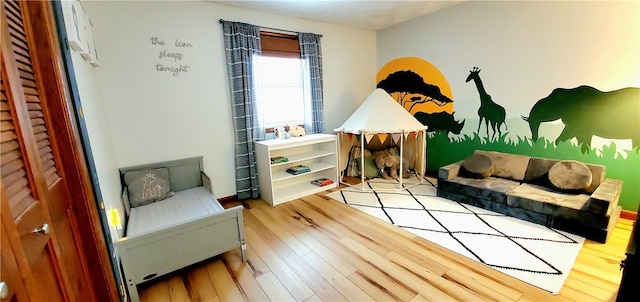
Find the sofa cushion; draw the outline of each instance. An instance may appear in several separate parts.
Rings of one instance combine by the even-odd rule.
[[[552,166],[561,160],[544,158],[532,157],[529,163],[524,180],[524,182],[550,187],[554,187],[549,180],[548,173]],[[604,180],[606,172],[606,167],[602,165],[587,163],[584,164],[588,167],[592,174],[592,181],[590,186],[584,190],[588,193],[593,193]]]
[[[480,179],[461,177],[457,177],[449,180],[441,179],[438,180],[438,189],[459,194],[506,204],[507,200],[507,194],[513,189],[519,186],[519,182],[501,178],[491,177]]]
[[[128,195],[130,206],[135,207],[141,206],[155,202],[164,199],[173,195],[170,189],[168,168],[159,168],[155,169],[152,169],[136,171],[129,171],[124,173],[124,180],[128,190]]]
[[[522,155],[488,151],[476,150],[473,154],[484,154],[490,156],[494,165],[494,170],[492,176],[521,181],[524,179],[528,164],[531,157]]]
[[[571,190],[569,191],[583,190],[587,189],[591,185],[592,179],[592,174],[589,168],[583,163],[573,160],[564,160],[566,161],[561,161],[553,165],[549,171],[549,179],[551,183],[556,189],[563,190]]]
[[[589,200],[589,196],[585,194],[580,194],[561,192],[543,186],[528,184],[525,183],[510,191],[507,198],[507,204],[511,206],[517,207],[557,217],[561,217],[573,219],[578,219],[581,211],[585,207]]]
[[[592,175],[592,180],[591,184],[585,191],[589,193],[592,193],[604,182],[605,178],[606,170],[606,166],[602,165],[593,164],[587,163],[585,163],[590,170]]]
[[[470,176],[474,178],[485,178],[490,176],[494,169],[494,165],[490,156],[483,154],[472,154],[463,161],[462,165],[466,173]]]

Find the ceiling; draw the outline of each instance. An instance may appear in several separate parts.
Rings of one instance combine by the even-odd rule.
[[[237,1],[209,1],[214,3],[260,11],[289,16],[345,25],[370,30],[379,30],[458,4],[464,1],[444,0],[437,1],[431,0],[393,1],[363,0],[351,0],[347,1],[333,0],[291,0],[269,1]]]

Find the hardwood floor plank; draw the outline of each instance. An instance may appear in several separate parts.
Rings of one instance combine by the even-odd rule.
[[[603,301],[589,295],[584,294],[584,293],[569,287],[563,287],[560,291],[558,295],[565,298],[569,301],[581,301],[588,302]]]
[[[371,301],[372,298],[350,281],[332,266],[326,262],[319,256],[313,253],[306,255],[303,258],[310,266],[315,268],[315,269],[320,275],[349,301]]]
[[[341,273],[345,277],[350,275],[357,270],[348,262],[334,252],[331,248],[326,246],[314,238],[314,236],[308,232],[308,228],[313,226],[297,213],[291,212],[285,205],[279,206],[280,212],[265,210],[271,217],[271,218],[279,223],[284,227],[290,229],[297,229],[293,234],[317,255]],[[261,208],[264,203],[260,202],[256,208]]]
[[[260,211],[256,209],[247,212],[245,216],[247,223],[251,224],[252,228],[273,251],[280,257],[285,260],[290,269],[294,271],[313,292],[320,298],[327,301],[340,301],[345,299],[338,291],[329,284],[311,267],[291,249],[275,234],[267,227],[255,218],[254,214]]]
[[[619,284],[621,280],[621,274],[617,272],[605,269],[601,269],[590,266],[588,263],[580,262],[575,262],[572,268],[573,270],[577,270],[584,273],[598,276],[603,279],[614,283]]]
[[[311,297],[303,301],[306,302],[322,302],[322,300],[317,296],[315,295]]]
[[[384,256],[386,259],[410,272],[414,274],[425,282],[433,286],[443,293],[459,301],[480,301],[482,298],[456,283],[435,274],[393,251]]]
[[[572,270],[568,278],[572,278],[586,283],[590,286],[605,290],[609,292],[615,292],[618,290],[619,284],[603,279],[599,277],[576,270]]]
[[[299,256],[303,256],[308,254],[312,251],[295,236],[290,232],[275,221],[267,214],[263,210],[262,212],[262,207],[258,206],[253,208],[249,211],[267,228],[274,234],[285,244]]]
[[[313,195],[311,196],[300,198],[304,202],[296,204],[308,210],[304,213],[311,213],[314,220],[318,223],[336,230],[342,234],[340,239],[347,237],[350,237],[363,244],[377,253],[382,255],[390,251],[388,248],[377,243],[375,239],[372,238],[373,233],[365,231],[369,229],[368,227],[362,228],[362,226],[355,228],[345,223],[343,218],[344,214],[343,212],[326,211],[326,204],[335,201],[329,201],[317,196]]]
[[[366,230],[374,226],[379,230],[376,232],[368,232],[368,236],[377,245],[385,246],[385,250],[377,251],[380,253],[386,250],[394,250],[400,254],[414,256],[412,260],[423,265],[435,274],[442,275],[448,268],[434,261],[420,256],[420,250],[416,251],[413,247],[407,246],[413,240],[417,237],[411,233],[395,226],[391,224],[378,219],[374,219],[369,215],[351,207],[340,203],[332,199],[328,199],[326,205],[332,212],[343,213],[343,216],[339,217],[340,222],[355,229],[362,229]],[[377,222],[373,224],[360,222],[365,219],[371,221]],[[360,241],[369,247],[367,243]]]
[[[357,271],[350,276],[346,277],[353,283],[365,292],[368,296],[372,297],[374,301],[409,301],[414,298],[417,294],[412,296],[410,295],[408,299],[404,300],[397,296],[391,292],[383,285],[379,283],[380,279],[368,277],[368,274]]]
[[[417,295],[412,299],[408,302],[430,302],[432,301],[428,299],[423,296],[422,296],[419,294]]]
[[[393,301],[403,300],[399,297],[408,297],[407,299],[413,298],[416,295],[406,290],[400,292],[396,295],[385,288],[394,287],[398,286],[395,280],[363,258],[339,243],[339,242],[331,233],[324,230],[311,219],[298,211],[298,208],[291,207],[291,210],[297,213],[311,224],[305,230],[316,239],[324,245],[331,248],[334,252],[358,270],[347,277],[370,296],[376,300],[395,300]],[[278,208],[289,207],[289,203],[278,206]]]
[[[432,285],[422,280],[394,263],[375,253],[363,245],[350,238],[343,238],[340,242],[354,251],[354,252],[367,258],[371,263],[385,272],[391,277],[398,281],[398,284],[413,291],[411,296],[414,296],[418,293],[428,299],[438,301],[455,301],[455,299],[441,291]],[[388,289],[393,292],[395,289]]]
[[[217,257],[220,258],[216,261],[210,262],[206,264],[206,268],[213,285],[221,301],[241,301],[245,300],[245,296],[241,293],[236,284],[233,277],[229,273],[225,265],[224,261],[222,257]]]
[[[457,283],[464,287],[469,289],[477,295],[483,298],[482,300],[501,301],[506,302],[510,301],[514,301],[521,298],[522,294],[518,292],[508,290],[504,292],[507,294],[512,293],[515,299],[507,297],[502,292],[493,289],[493,286],[489,287],[473,278],[467,275],[458,272],[454,270],[450,270],[445,273],[444,277]]]
[[[296,301],[289,293],[282,283],[271,273],[266,273],[256,278],[256,280],[259,284],[265,293],[268,297],[270,301]]]
[[[208,272],[204,266],[197,266],[190,270],[187,274],[188,281],[190,285],[186,288],[190,288],[191,297],[194,302],[215,302],[220,300],[217,294],[209,276]]]
[[[171,301],[192,301],[192,300],[186,288],[185,283],[182,275],[173,275],[168,281],[170,296]]]
[[[299,301],[304,300],[314,295],[314,293],[294,271],[288,266],[286,262],[281,259],[278,254],[271,249],[254,231],[247,214],[244,218],[248,225],[245,229],[245,235],[246,239],[255,250],[260,257],[269,268],[272,273],[276,276],[294,298],[295,300]]]
[[[242,262],[241,258],[237,250],[234,250],[227,252],[223,255],[229,266],[237,279],[241,289],[246,295],[248,301],[266,301],[269,299],[257,281],[257,278],[266,273],[261,272],[259,273],[254,270],[253,269],[249,262]]]
[[[160,278],[155,282],[139,288],[139,296],[141,302],[149,301],[158,302],[170,302],[171,300],[170,292],[168,283],[166,279]]]
[[[248,258],[247,263],[254,277],[257,277],[264,273],[266,273],[271,272],[269,268],[262,260],[258,255],[251,245],[247,244],[247,256]]]
[[[574,278],[569,278],[564,282],[563,288],[571,288],[599,301],[604,301],[611,297],[611,292],[591,285],[585,282],[578,280]]]

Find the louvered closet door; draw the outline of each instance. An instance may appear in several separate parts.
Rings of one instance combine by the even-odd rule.
[[[36,58],[38,50],[34,48],[30,33],[28,8],[25,2],[3,1],[1,9],[2,60],[1,103],[1,174],[2,220],[8,234],[16,236],[9,241],[25,285],[32,301],[67,301],[80,299],[79,293],[84,286],[81,263],[70,225],[69,197],[63,175],[59,169],[54,139],[51,135],[54,126],[46,113],[46,102],[43,91],[51,81],[39,72]]]

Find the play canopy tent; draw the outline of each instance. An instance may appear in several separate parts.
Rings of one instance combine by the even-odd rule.
[[[400,149],[401,166],[408,164],[415,172],[421,183],[426,169],[426,131],[427,127],[423,125],[415,118],[383,89],[377,88],[371,94],[342,125],[333,130],[338,133],[339,165],[342,174],[349,163],[349,156],[351,149],[355,146],[372,151],[379,150],[395,146]],[[361,188],[364,189],[364,152],[360,152],[359,166],[361,179]],[[399,188],[402,188],[402,178],[399,177]],[[342,180],[344,175],[340,175]]]

